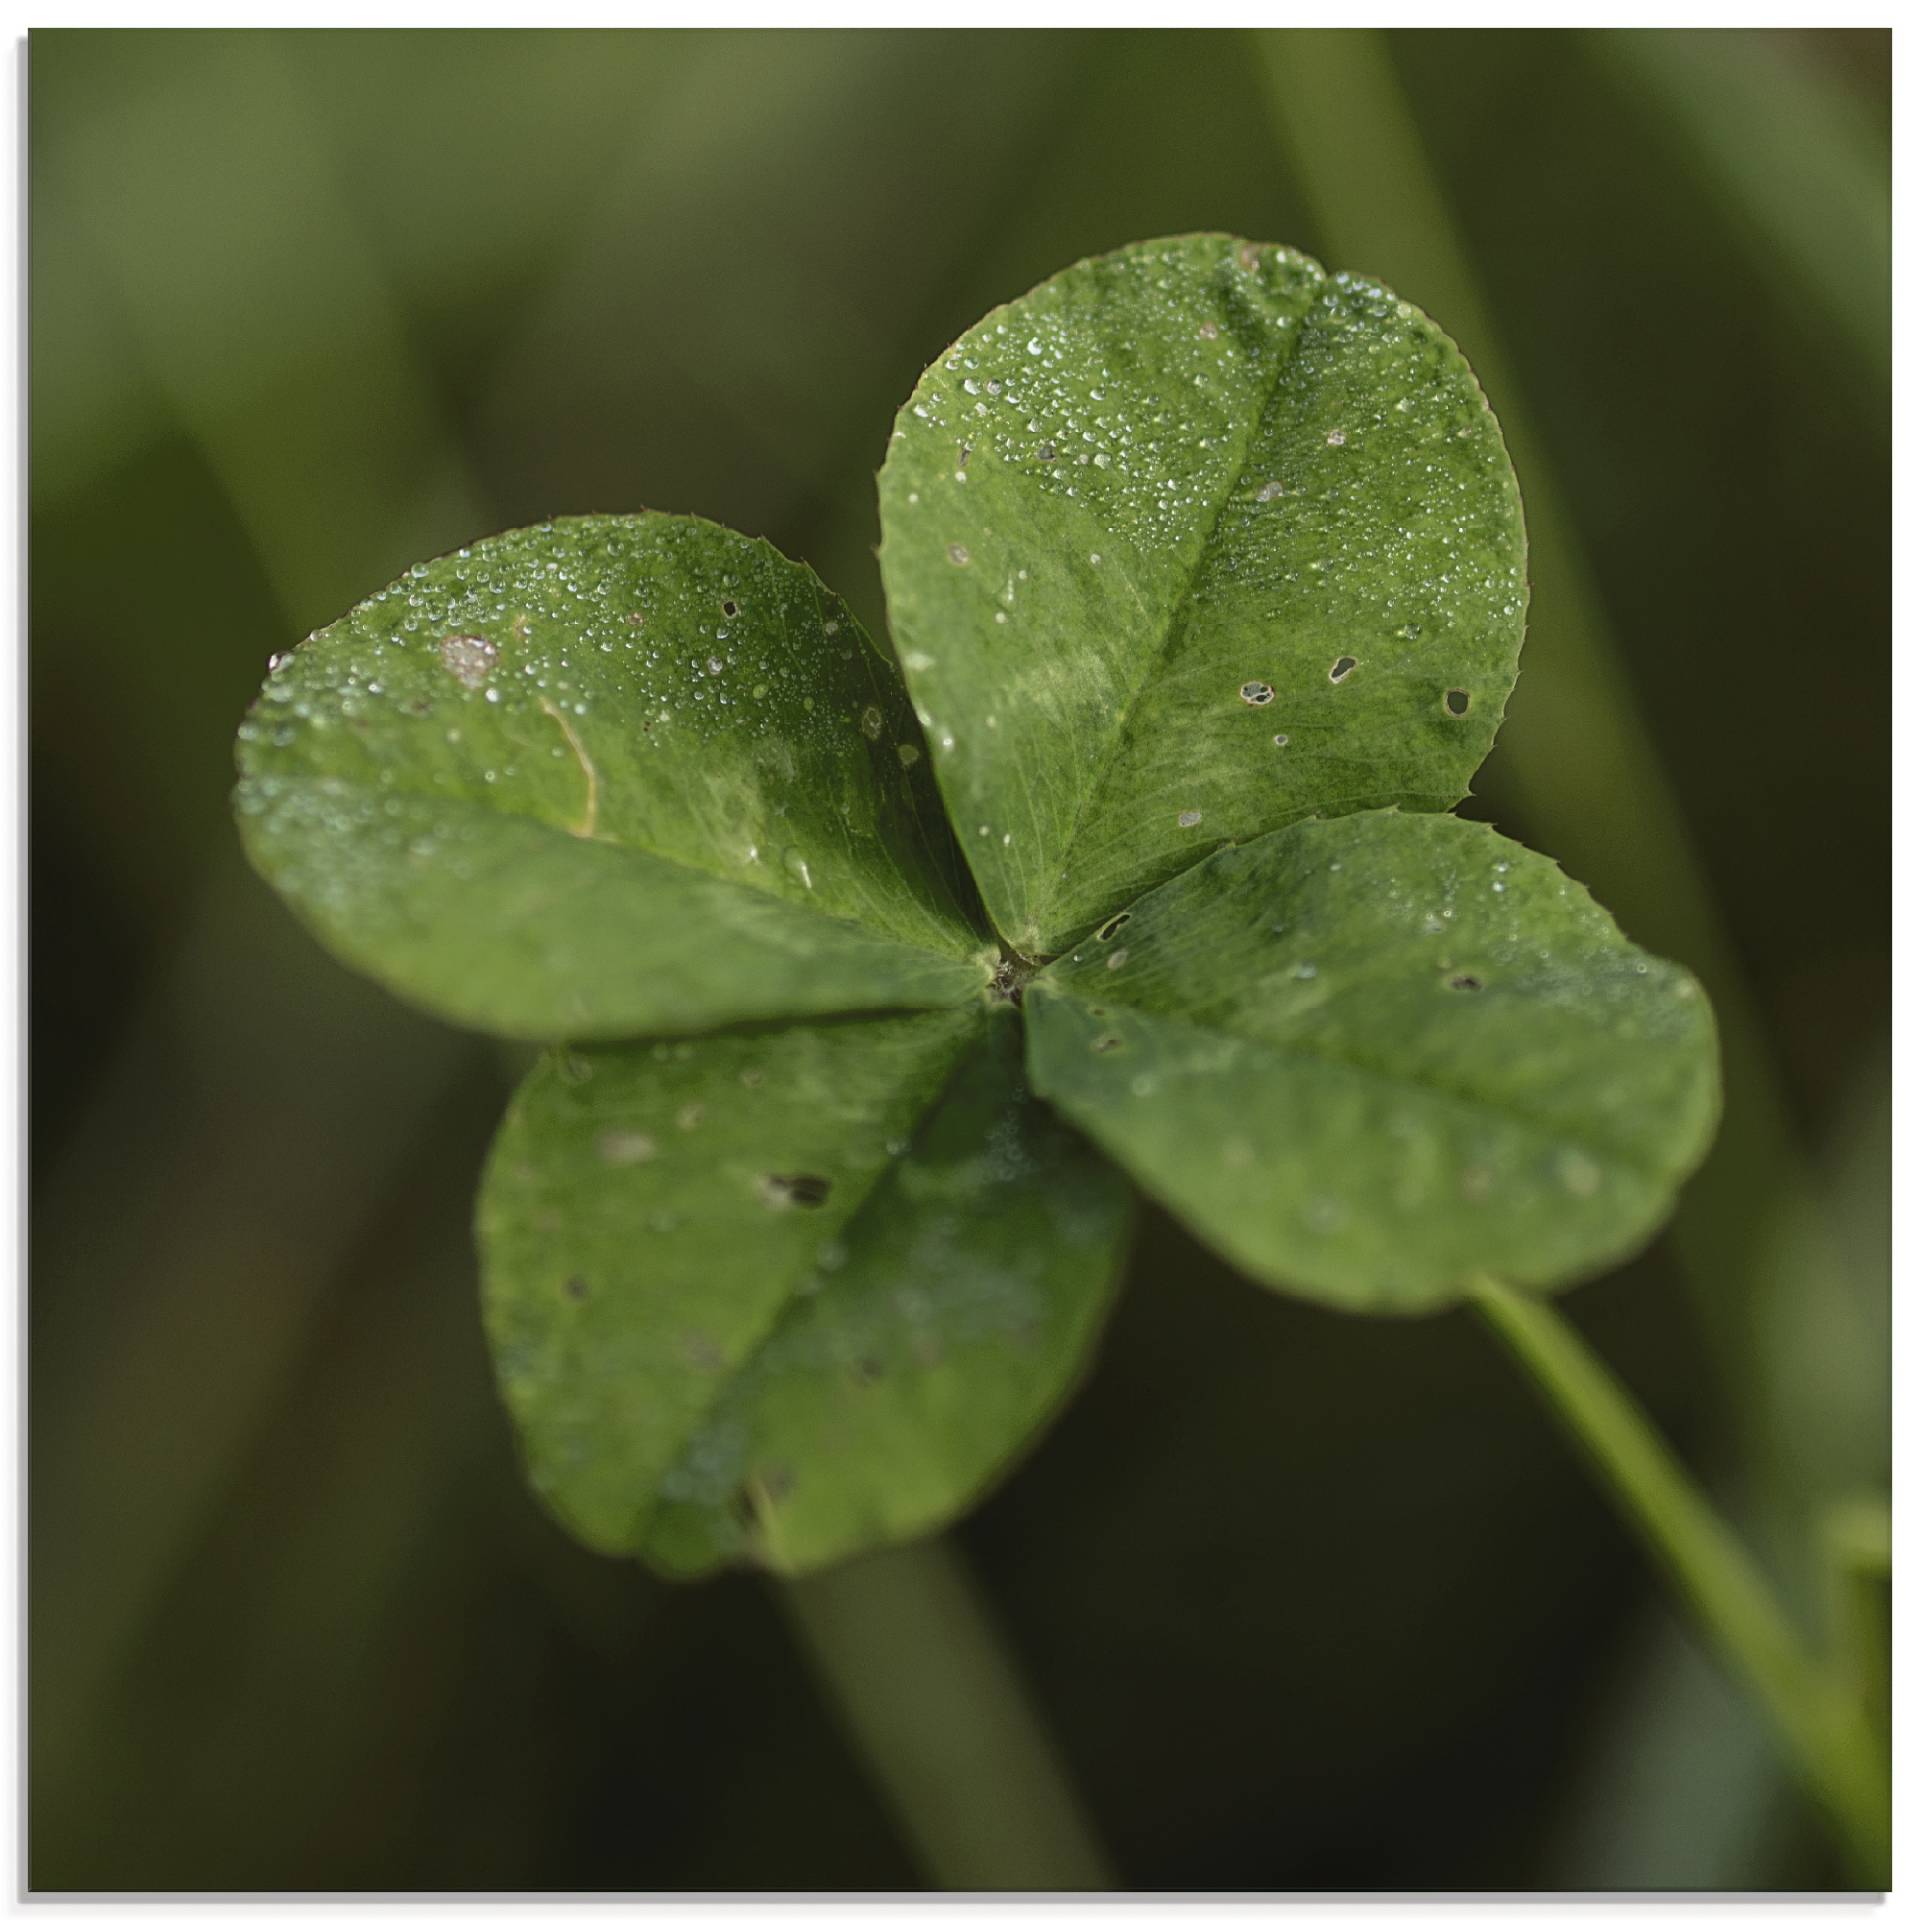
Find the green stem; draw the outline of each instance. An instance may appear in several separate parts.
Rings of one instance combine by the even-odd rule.
[[[933,1884],[941,1890],[1111,1890],[1116,1882],[962,1558],[951,1545],[937,1539],[871,1556],[777,1586],[801,1643],[865,1767],[889,1803]]]
[[[1708,1503],[1636,1403],[1563,1317],[1544,1300],[1497,1282],[1482,1282],[1475,1300],[1593,1462],[1613,1499],[1661,1561],[1728,1666],[1751,1689],[1771,1718],[1793,1765],[1834,1823],[1862,1880],[1884,1889],[1890,1877],[1890,1799],[1884,1759],[1860,1706],[1840,1679],[1809,1654],[1734,1533]]]
[[[1834,1667],[1854,1698],[1871,1703],[1885,1703],[1889,1697],[1887,1585],[1891,1577],[1891,1512],[1884,1498],[1865,1496],[1838,1503],[1823,1516],[1821,1535],[1828,1631]]]

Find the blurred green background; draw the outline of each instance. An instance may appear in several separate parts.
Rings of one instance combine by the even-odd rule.
[[[31,719],[30,1878],[37,1889],[899,1889],[921,1883],[762,1585],[745,1575],[682,1589],[572,1547],[524,1493],[477,1329],[468,1208],[511,1063],[337,970],[242,865],[228,811],[231,735],[272,654],[430,553],[555,512],[660,506],[763,532],[880,619],[872,474],[918,370],[984,309],[1088,252],[1195,226],[1284,240],[1390,281],[1460,339],[1508,428],[1533,523],[1535,592],[1525,673],[1472,809],[1565,862],[1639,938],[1704,972],[1727,1033],[1728,1128],[1668,1235],[1570,1304],[1818,1626],[1823,1516],[1888,1477],[1888,34],[54,33],[30,40]],[[1141,1890],[1833,1886],[1842,1869],[1766,1739],[1494,1345],[1465,1313],[1398,1325],[1347,1318],[1256,1292],[1149,1215],[1098,1373],[1035,1454],[958,1535],[1128,1885]]]

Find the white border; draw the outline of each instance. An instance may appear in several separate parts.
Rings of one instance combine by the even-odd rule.
[[[258,6],[224,0],[163,22],[129,0],[89,0],[10,20],[16,70],[7,92],[6,197],[24,225],[24,58],[19,45],[30,28],[197,27],[649,27],[1124,27],[1368,26],[1424,28],[1893,26],[1890,11],[1811,21],[1808,7],[1695,5],[1682,16],[1653,5],[1551,9],[1510,0],[1437,15],[1429,7],[1387,4],[1362,21],[1329,0],[1305,0],[1284,9],[1226,0],[1181,11],[1120,0],[1101,6],[1057,0],[971,0],[960,20],[949,11],[849,1],[804,9],[758,0],[707,0],[692,23],[683,10],[631,0],[577,0],[529,22],[526,10],[484,0],[480,4],[395,6],[376,0],[295,9],[267,23]],[[4,561],[16,616],[13,672],[0,677],[0,722],[14,754],[14,778],[0,781],[0,851],[8,895],[24,911],[25,750],[24,233],[17,233],[3,327],[18,375],[0,403],[17,453],[0,483],[17,536]],[[869,1920],[908,1915],[928,1905],[982,1904],[1041,1915],[1068,1903],[1087,1916],[1128,1916],[1144,1903],[1176,1916],[1258,1904],[1331,1920],[1406,1910],[1411,1901],[1248,1896],[1243,1899],[1029,1899],[952,1896],[913,1900],[850,1896],[779,1900],[635,1898],[652,1913],[710,1920],[778,1904],[851,1912]],[[1,1883],[10,1911],[21,1904],[22,1617],[20,1609],[24,1399],[6,1430],[5,1534],[14,1577],[3,1584],[9,1660],[0,1681],[0,1709],[17,1731],[0,1753]],[[24,1133],[24,919],[4,949],[6,1000],[14,1009],[0,1052],[18,1093],[3,1122],[15,1175],[5,1191],[5,1247],[15,1250],[15,1313],[0,1317],[0,1376],[22,1381]],[[40,1896],[31,1903],[81,1914],[116,1912],[136,1903],[233,1920],[299,1906],[341,1906],[367,1916],[412,1916],[423,1903],[442,1911],[565,1916],[597,1898],[112,1900]],[[1562,1913],[1568,1905],[1630,1905],[1652,1916],[1687,1916],[1702,1906],[1769,1914],[1869,1904],[1866,1898],[1695,1898],[1571,1895],[1558,1900],[1439,1895],[1424,1903],[1524,1920]],[[1909,35],[1897,31],[1894,44],[1896,369],[1914,305],[1905,299],[1913,162],[1902,109],[1916,97]],[[1895,987],[1914,974],[1916,778],[1910,752],[1895,764]],[[1901,1090],[1920,1077],[1914,1028],[1895,1003],[1895,1193],[1911,1191],[1915,1167]],[[1920,1873],[1920,1770],[1895,1770],[1896,1880],[1909,1886]],[[1896,457],[1895,636],[1907,634],[1911,567],[1902,536],[1913,530]],[[1912,1616],[1895,1587],[1895,1726],[1914,1726],[1914,1678],[1899,1654]],[[1920,1464],[1920,1431],[1895,1392],[1896,1484]],[[1895,375],[1895,449],[1920,443],[1909,384]],[[1907,650],[1893,648],[1895,715],[1918,720]],[[1905,1279],[1908,1221],[1896,1210],[1894,1272]],[[1908,1344],[1895,1286],[1895,1379]],[[1884,1905],[1896,1917],[1909,1902],[1898,1891]]]

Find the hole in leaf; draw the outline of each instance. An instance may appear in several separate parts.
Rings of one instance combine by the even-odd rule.
[[[762,1175],[759,1185],[761,1197],[770,1208],[781,1210],[792,1207],[814,1209],[824,1205],[831,1192],[832,1182],[828,1177],[815,1174],[770,1174]]]
[[[947,549],[950,562],[956,566],[964,566],[970,563],[970,552],[964,544],[958,543],[951,543]]]
[[[1092,1042],[1091,1050],[1097,1053],[1107,1053],[1117,1050],[1122,1043],[1118,1035],[1111,1034],[1103,1034]]]
[[[1182,828],[1191,828],[1200,824],[1202,817],[1200,810],[1196,809],[1190,809],[1180,813],[1177,820],[1178,826]]]
[[[1483,983],[1478,977],[1465,973],[1454,976],[1449,983],[1451,988],[1458,991],[1480,991]]]
[[[1458,688],[1446,692],[1444,699],[1446,711],[1451,715],[1456,717],[1463,716],[1468,712],[1471,704],[1471,694]]]
[[[1275,698],[1273,686],[1260,680],[1251,680],[1241,685],[1238,696],[1247,704],[1254,707],[1264,707]]]
[[[738,604],[730,598],[722,602],[723,613],[729,617],[735,616],[738,612]]]
[[[1337,684],[1345,680],[1358,665],[1357,658],[1343,655],[1335,661],[1329,672],[1329,680]]]
[[[1130,910],[1123,910],[1115,915],[1097,931],[1096,938],[1101,941],[1109,941],[1132,917]]]

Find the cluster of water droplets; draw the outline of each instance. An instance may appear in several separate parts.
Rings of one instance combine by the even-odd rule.
[[[1125,713],[1134,723],[1113,794],[1165,792],[1152,846],[1129,820],[1130,868],[1108,872],[1097,854],[1080,876],[1109,895],[1174,872],[1203,820],[1209,839],[1251,835],[1297,815],[1330,781],[1387,798],[1461,792],[1496,726],[1519,647],[1526,588],[1515,492],[1497,427],[1456,351],[1415,308],[1374,284],[1277,251],[1190,241],[1136,250],[1071,271],[967,333],[928,374],[899,422],[913,484],[891,497],[925,522],[951,585],[942,617],[912,624],[905,659],[937,750],[970,752],[984,770],[1033,750],[1042,721],[1056,748],[1077,702],[1090,739],[1067,750],[1098,765],[1103,734]],[[1138,650],[1158,663],[1218,662],[1210,726],[1225,751],[1202,751],[1193,731],[1145,724],[1155,696],[1120,639],[1112,663],[1058,645],[1061,621],[1091,618],[1104,636],[1139,628]],[[1010,633],[972,654],[952,637],[983,619]],[[1071,501],[1070,517],[1005,506],[1010,480],[1024,499]],[[991,844],[1004,829],[986,807],[962,829]],[[1052,678],[1076,663],[1086,669],[1077,690]],[[1247,725],[1246,707],[1272,709],[1265,729]],[[1173,706],[1189,722],[1195,705],[1185,686]]]
[[[559,521],[501,536],[420,565],[275,666],[243,730],[244,806],[268,835],[365,834],[369,796],[393,799],[371,813],[407,831],[406,856],[426,860],[470,842],[472,827],[451,814],[423,826],[420,801],[477,801],[594,839],[667,851],[794,897],[815,894],[834,873],[836,906],[902,929],[951,912],[923,872],[936,804],[899,676],[813,576],[764,546],[697,521],[650,517]],[[282,805],[294,783],[304,787],[298,808]]]

